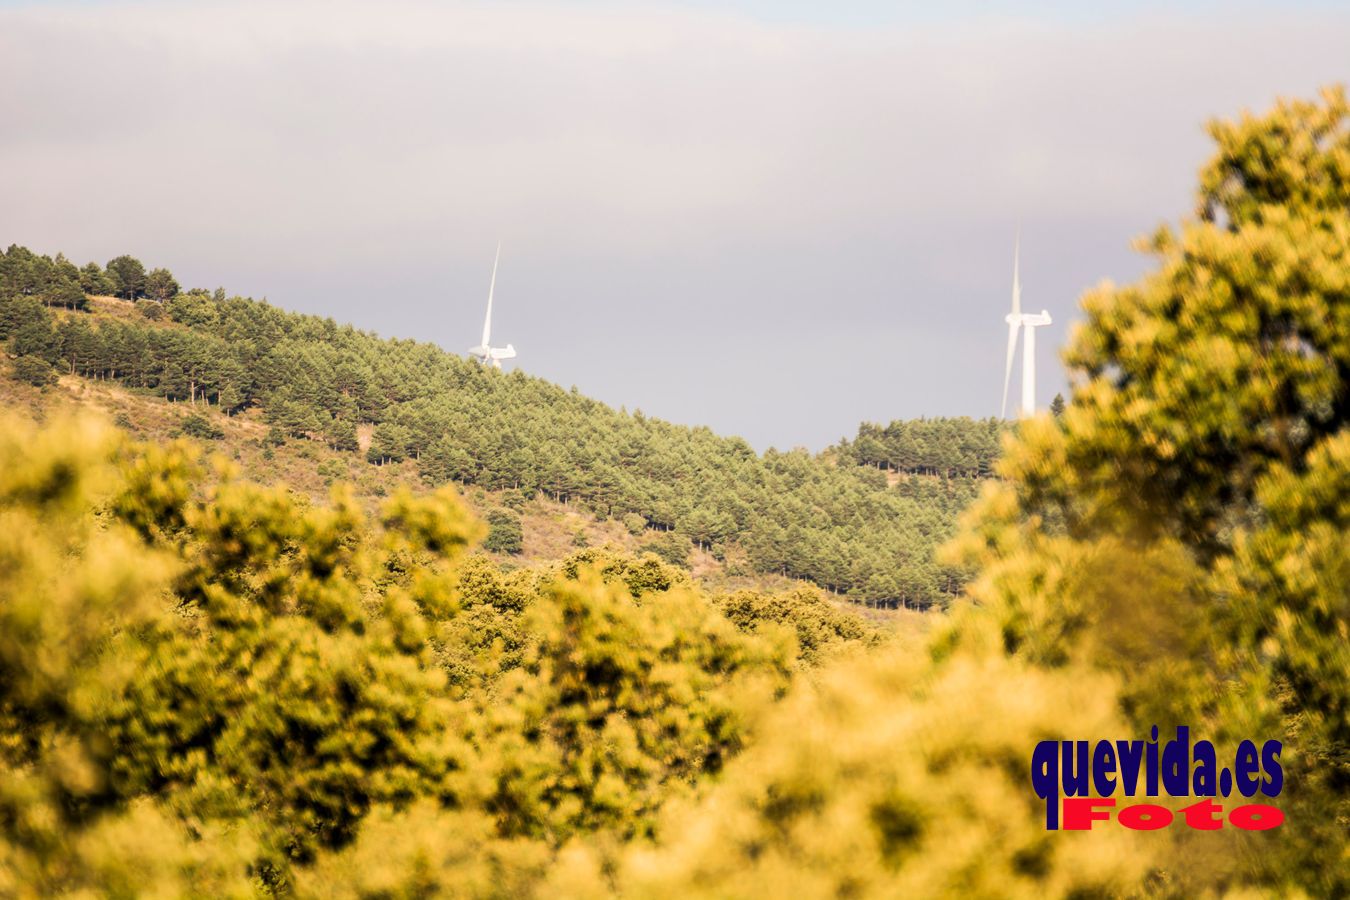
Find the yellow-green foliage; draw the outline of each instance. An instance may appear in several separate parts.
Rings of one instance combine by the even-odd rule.
[[[464,560],[456,571],[454,587],[458,605],[455,614],[437,622],[431,638],[455,692],[461,695],[495,679],[504,671],[520,667],[529,639],[523,623],[523,612],[536,594],[532,576],[522,572],[503,574],[486,556],[474,555]]]
[[[857,616],[838,610],[828,602],[818,589],[802,586],[792,590],[771,594],[754,591],[742,590],[717,598],[717,604],[725,616],[744,632],[755,633],[767,626],[786,627],[795,636],[802,664],[818,665],[830,658],[837,650],[877,639],[880,635]]]
[[[545,843],[523,838],[502,838],[491,816],[479,810],[449,810],[437,803],[421,800],[402,810],[384,806],[371,812],[355,842],[342,852],[325,855],[314,865],[296,872],[296,893],[302,897],[335,898],[520,897],[530,897],[547,876],[554,859],[552,849]]]
[[[687,587],[647,595],[636,605],[622,584],[607,583],[593,570],[576,579],[550,585],[530,610],[530,631],[538,636],[521,668],[509,674],[485,706],[484,757],[495,784],[488,804],[508,834],[525,834],[557,842],[577,832],[615,830],[625,837],[649,832],[651,815],[668,795],[690,788],[700,775],[717,773],[745,739],[747,715],[787,683],[788,649],[742,635],[701,597]]]
[[[1346,838],[1350,817],[1350,539],[1350,432],[1343,432],[1312,451],[1304,472],[1275,471],[1259,482],[1257,494],[1265,514],[1260,526],[1238,534],[1234,555],[1217,566],[1214,591],[1234,605],[1223,620],[1234,650],[1227,663],[1241,673],[1249,696],[1261,690],[1267,703],[1278,703],[1291,757],[1287,794],[1302,819],[1269,854],[1265,868],[1274,879],[1302,872],[1298,880],[1315,888],[1350,888],[1350,839]]]
[[[765,892],[798,881],[811,892],[853,885],[862,893],[996,884],[1012,871],[1028,891],[1112,884],[1126,872],[1112,848],[1091,864],[1048,843],[1025,779],[1025,757],[1039,736],[1102,728],[1112,697],[1107,679],[1041,675],[993,654],[960,656],[932,669],[921,642],[839,669],[824,668],[843,645],[874,646],[877,638],[809,591],[768,599],[744,592],[711,601],[680,572],[654,560],[588,549],[543,570],[504,572],[466,551],[484,532],[449,494],[395,495],[372,523],[339,486],[327,506],[238,480],[227,465],[203,465],[191,445],[139,446],[86,421],[44,427],[8,423],[0,453],[4,566],[0,567],[0,708],[5,726],[0,787],[0,892],[32,896],[71,892],[401,896],[656,891],[655,879],[708,895]],[[793,676],[807,665],[821,674],[819,688]],[[1068,705],[1079,713],[1052,723],[1050,710]],[[938,845],[959,824],[958,850]],[[702,836],[714,842],[695,854],[686,842]]]
[[[120,803],[117,767],[123,763],[106,731],[106,709],[130,690],[138,677],[133,634],[162,621],[169,581],[181,567],[170,554],[144,547],[133,528],[102,514],[120,480],[110,461],[119,443],[111,431],[87,420],[42,430],[8,419],[0,429],[0,742],[0,896],[40,895],[84,885],[105,890],[173,897],[191,881],[209,894],[244,891],[250,838],[245,828],[226,834],[212,824],[192,838],[157,796]]]
[[[651,552],[635,557],[603,549],[586,549],[572,554],[558,563],[545,577],[574,578],[583,569],[588,567],[596,570],[605,580],[621,582],[635,600],[647,593],[665,591],[677,586],[690,584],[689,575],[684,569],[664,562]]]
[[[774,713],[757,745],[734,762],[723,781],[702,804],[676,811],[665,830],[671,837],[662,849],[630,851],[621,872],[621,885],[634,897],[718,896],[751,897],[1101,896],[1131,887],[1148,867],[1147,845],[1120,828],[1066,836],[1044,830],[1044,807],[1027,789],[1028,762],[1036,740],[1120,732],[1109,677],[1039,670],[1001,656],[963,657],[934,667],[918,647],[892,644],[866,658],[828,671],[814,688],[801,690]]]
[[[369,522],[342,487],[321,507],[284,490],[240,482],[225,464],[202,465],[191,445],[139,446],[86,419],[39,428],[15,419],[0,430],[0,891],[41,895],[84,888],[165,895],[286,890],[320,858],[310,885],[369,853],[388,857],[381,834],[405,836],[420,823],[456,822],[460,837],[438,859],[484,890],[531,876],[572,835],[645,835],[667,797],[687,795],[742,748],[756,712],[787,687],[796,656],[790,638],[743,634],[679,573],[657,562],[588,551],[541,572],[503,573],[463,551],[484,534],[450,493],[393,496],[376,522]],[[490,877],[487,860],[499,849],[516,874]]]

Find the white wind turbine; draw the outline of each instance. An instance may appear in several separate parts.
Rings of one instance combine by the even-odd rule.
[[[490,345],[491,322],[493,297],[501,247],[499,242],[494,260],[489,292],[486,317],[480,345],[472,348],[468,351],[469,355],[477,359],[485,365],[490,364],[497,369],[501,369],[501,360],[515,358],[517,354],[513,346],[509,343],[503,348],[495,348]]]
[[[1020,234],[1015,244],[1014,275],[1012,297],[1012,311],[1005,319],[1010,326],[1007,350],[1002,410],[1001,415],[1005,417],[1009,387],[1019,328],[1024,328],[1021,416],[1030,416],[1035,414],[1035,328],[1051,324],[1052,320],[1046,309],[1039,314],[1023,314],[1021,308],[1019,269]]]

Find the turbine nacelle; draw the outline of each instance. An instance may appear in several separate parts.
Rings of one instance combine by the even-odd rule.
[[[471,348],[466,352],[470,355],[484,360],[495,359],[508,359],[513,358],[517,355],[513,345],[509,344],[504,348],[496,348],[482,345]]]
[[[489,364],[500,369],[502,360],[515,358],[518,354],[513,345],[508,343],[507,347],[499,348],[477,346],[467,351],[469,355],[485,365]]]
[[[1050,315],[1047,310],[1042,310],[1041,314],[1027,313],[1010,314],[1004,318],[1007,323],[1015,327],[1021,326],[1032,327],[1038,327],[1052,324],[1052,320]]]

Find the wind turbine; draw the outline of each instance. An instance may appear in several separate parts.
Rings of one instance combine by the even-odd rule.
[[[468,353],[485,365],[490,364],[497,369],[501,369],[501,360],[515,358],[517,354],[513,346],[509,343],[503,348],[495,348],[490,345],[491,322],[493,297],[501,246],[499,241],[496,252],[490,284],[486,316],[480,345],[471,348]]]
[[[1021,416],[1032,416],[1035,412],[1035,328],[1053,323],[1049,314],[1045,309],[1040,314],[1022,313],[1019,271],[1020,233],[1015,243],[1014,274],[1012,296],[1012,311],[1005,319],[1009,327],[1002,409],[1001,416],[1006,417],[1008,393],[1019,329],[1024,327]]]

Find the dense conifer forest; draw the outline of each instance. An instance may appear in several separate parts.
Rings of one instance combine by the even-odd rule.
[[[374,427],[362,456],[374,466],[412,458],[428,484],[458,483],[546,496],[652,533],[652,547],[674,562],[691,545],[722,555],[731,544],[743,550],[755,570],[805,579],[861,603],[925,608],[946,603],[964,584],[965,571],[934,560],[934,547],[952,535],[957,514],[971,502],[997,457],[1002,426],[994,420],[940,419],[862,427],[857,438],[817,457],[800,450],[757,454],[745,441],[624,412],[520,372],[492,371],[426,343],[386,339],[323,318],[287,313],[263,302],[199,290],[180,291],[173,275],[127,256],[78,268],[59,254],[53,259],[13,245],[0,258],[0,337],[17,359],[16,376],[39,385],[59,372],[109,381],[226,416],[257,408],[271,425],[268,442],[318,440],[341,452],[361,454],[358,429]],[[90,305],[89,290],[128,301]]]

